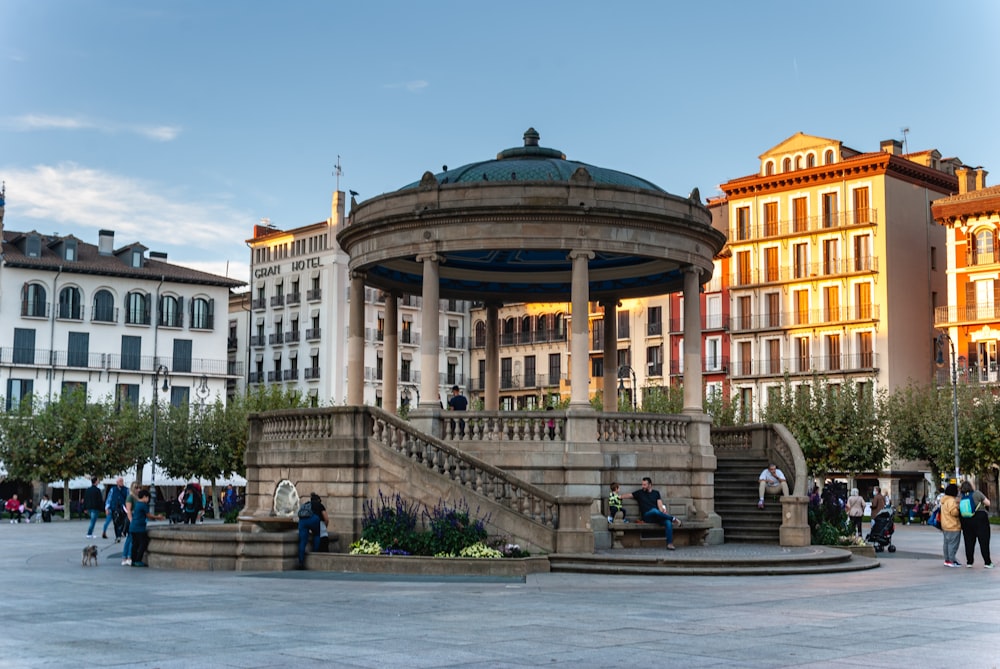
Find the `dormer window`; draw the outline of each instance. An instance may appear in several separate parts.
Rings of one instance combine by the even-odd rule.
[[[38,235],[32,234],[26,238],[25,247],[25,254],[27,257],[36,258],[40,257],[41,253],[41,239]]]
[[[64,241],[63,257],[65,261],[72,262],[77,259],[77,241],[73,239],[68,239]]]
[[[143,264],[143,255],[142,251],[134,248],[131,252],[131,266],[134,268],[141,268]]]

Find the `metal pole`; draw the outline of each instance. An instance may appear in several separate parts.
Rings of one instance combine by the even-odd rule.
[[[166,376],[169,371],[165,365],[158,365],[154,373],[153,394],[153,404],[152,408],[153,416],[153,424],[151,466],[150,493],[150,506],[152,513],[156,513],[156,499],[155,476],[157,445],[158,405],[158,394],[160,389],[158,381],[161,373],[164,375],[164,390],[167,386],[167,380]]]
[[[957,484],[959,482],[960,472],[959,440],[958,425],[958,407],[957,384],[957,366],[955,345],[950,336],[947,337],[950,345],[952,370],[953,400],[953,419],[954,441],[954,456],[955,478]]]

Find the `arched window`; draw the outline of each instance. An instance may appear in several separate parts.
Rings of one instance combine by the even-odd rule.
[[[782,172],[787,172],[791,171],[791,159],[787,157],[782,160]]]
[[[824,154],[824,164],[828,165],[834,163],[834,154],[833,150],[827,150]]]
[[[548,329],[549,315],[541,315],[537,317],[536,324],[536,341],[543,342],[548,341]]]
[[[802,168],[802,157],[800,156],[796,156],[795,159],[795,169],[798,170]]]
[[[516,320],[513,318],[507,318],[502,322],[501,343],[503,345],[512,345],[516,343]]]
[[[115,313],[114,298],[111,292],[105,289],[101,289],[95,293],[93,306],[92,321],[117,323],[117,314]]]
[[[992,264],[996,262],[995,249],[995,239],[993,230],[984,229],[976,233],[975,238],[975,251],[974,264],[978,265],[987,264]]]
[[[213,301],[202,298],[196,298],[192,300],[191,309],[191,329],[201,329],[210,330],[214,328],[213,317]]]
[[[47,317],[46,300],[46,289],[42,284],[36,283],[25,284],[22,302],[22,316],[39,317]]]
[[[555,341],[565,340],[566,336],[565,323],[564,315],[562,313],[554,314],[552,333],[553,331]]]
[[[772,176],[774,173],[774,161],[768,160],[765,164],[765,176]]]
[[[474,328],[475,344],[476,348],[484,348],[486,344],[486,327],[484,321],[477,321]]]
[[[170,295],[164,295],[160,297],[159,314],[159,318],[158,325],[167,327],[181,327],[181,312],[180,299]]]
[[[127,299],[127,304],[126,323],[131,324],[150,325],[150,320],[148,298],[146,294],[136,291],[128,294]]]
[[[59,318],[64,319],[81,320],[82,316],[81,293],[78,287],[72,286],[67,286],[60,291],[59,298]]]
[[[806,164],[807,168],[811,168],[815,166],[815,154],[809,153],[806,158]]]
[[[531,343],[532,339],[531,334],[532,318],[529,316],[525,316],[521,318],[520,333],[520,343]]]

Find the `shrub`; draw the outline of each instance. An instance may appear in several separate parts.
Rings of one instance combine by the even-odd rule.
[[[406,503],[398,492],[393,496],[386,496],[379,491],[378,506],[371,500],[364,502],[364,516],[362,520],[362,539],[380,544],[384,550],[400,550],[413,554],[418,543],[415,539],[417,523],[419,519],[418,503]]]
[[[431,511],[425,510],[423,515],[430,534],[428,538],[428,554],[448,553],[452,554],[460,552],[464,548],[487,539],[485,524],[486,519],[472,521],[466,501],[462,500],[450,508],[441,500]]]
[[[498,550],[488,547],[483,542],[478,542],[462,549],[459,554],[460,557],[475,558],[490,558],[494,559],[503,557],[503,554]]]
[[[382,554],[383,550],[380,544],[362,539],[350,545],[350,555],[377,555]]]

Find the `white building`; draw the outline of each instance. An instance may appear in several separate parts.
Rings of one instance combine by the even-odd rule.
[[[225,396],[227,380],[243,372],[227,362],[227,330],[214,316],[227,306],[230,290],[245,283],[168,263],[165,254],[150,252],[138,241],[115,248],[113,231],[101,230],[97,246],[72,237],[5,230],[0,200],[0,234],[2,238],[2,260],[0,264],[0,389],[7,409],[31,394],[53,400],[64,390],[83,386],[91,399],[114,397],[134,403],[152,401],[155,378],[162,388],[164,368],[169,382],[169,400],[175,405]]]
[[[348,257],[337,244],[336,234],[345,221],[344,193],[334,192],[330,219],[286,231],[265,225],[255,226],[253,237],[246,241],[251,250],[251,287],[247,300],[232,299],[229,317],[229,346],[233,359],[247,361],[246,381],[251,389],[266,384],[280,384],[283,388],[300,392],[317,405],[340,405],[346,403],[349,286]],[[364,403],[393,409],[406,404],[417,405],[421,376],[419,348],[422,302],[420,296],[402,296],[397,309],[399,349],[397,387],[391,390],[383,387],[383,371],[389,362],[384,359],[383,336],[386,318],[386,294],[368,287],[365,291]],[[436,373],[441,397],[447,397],[450,386],[458,385],[466,391],[469,375],[469,302],[443,299],[440,305],[441,348],[446,352]]]

